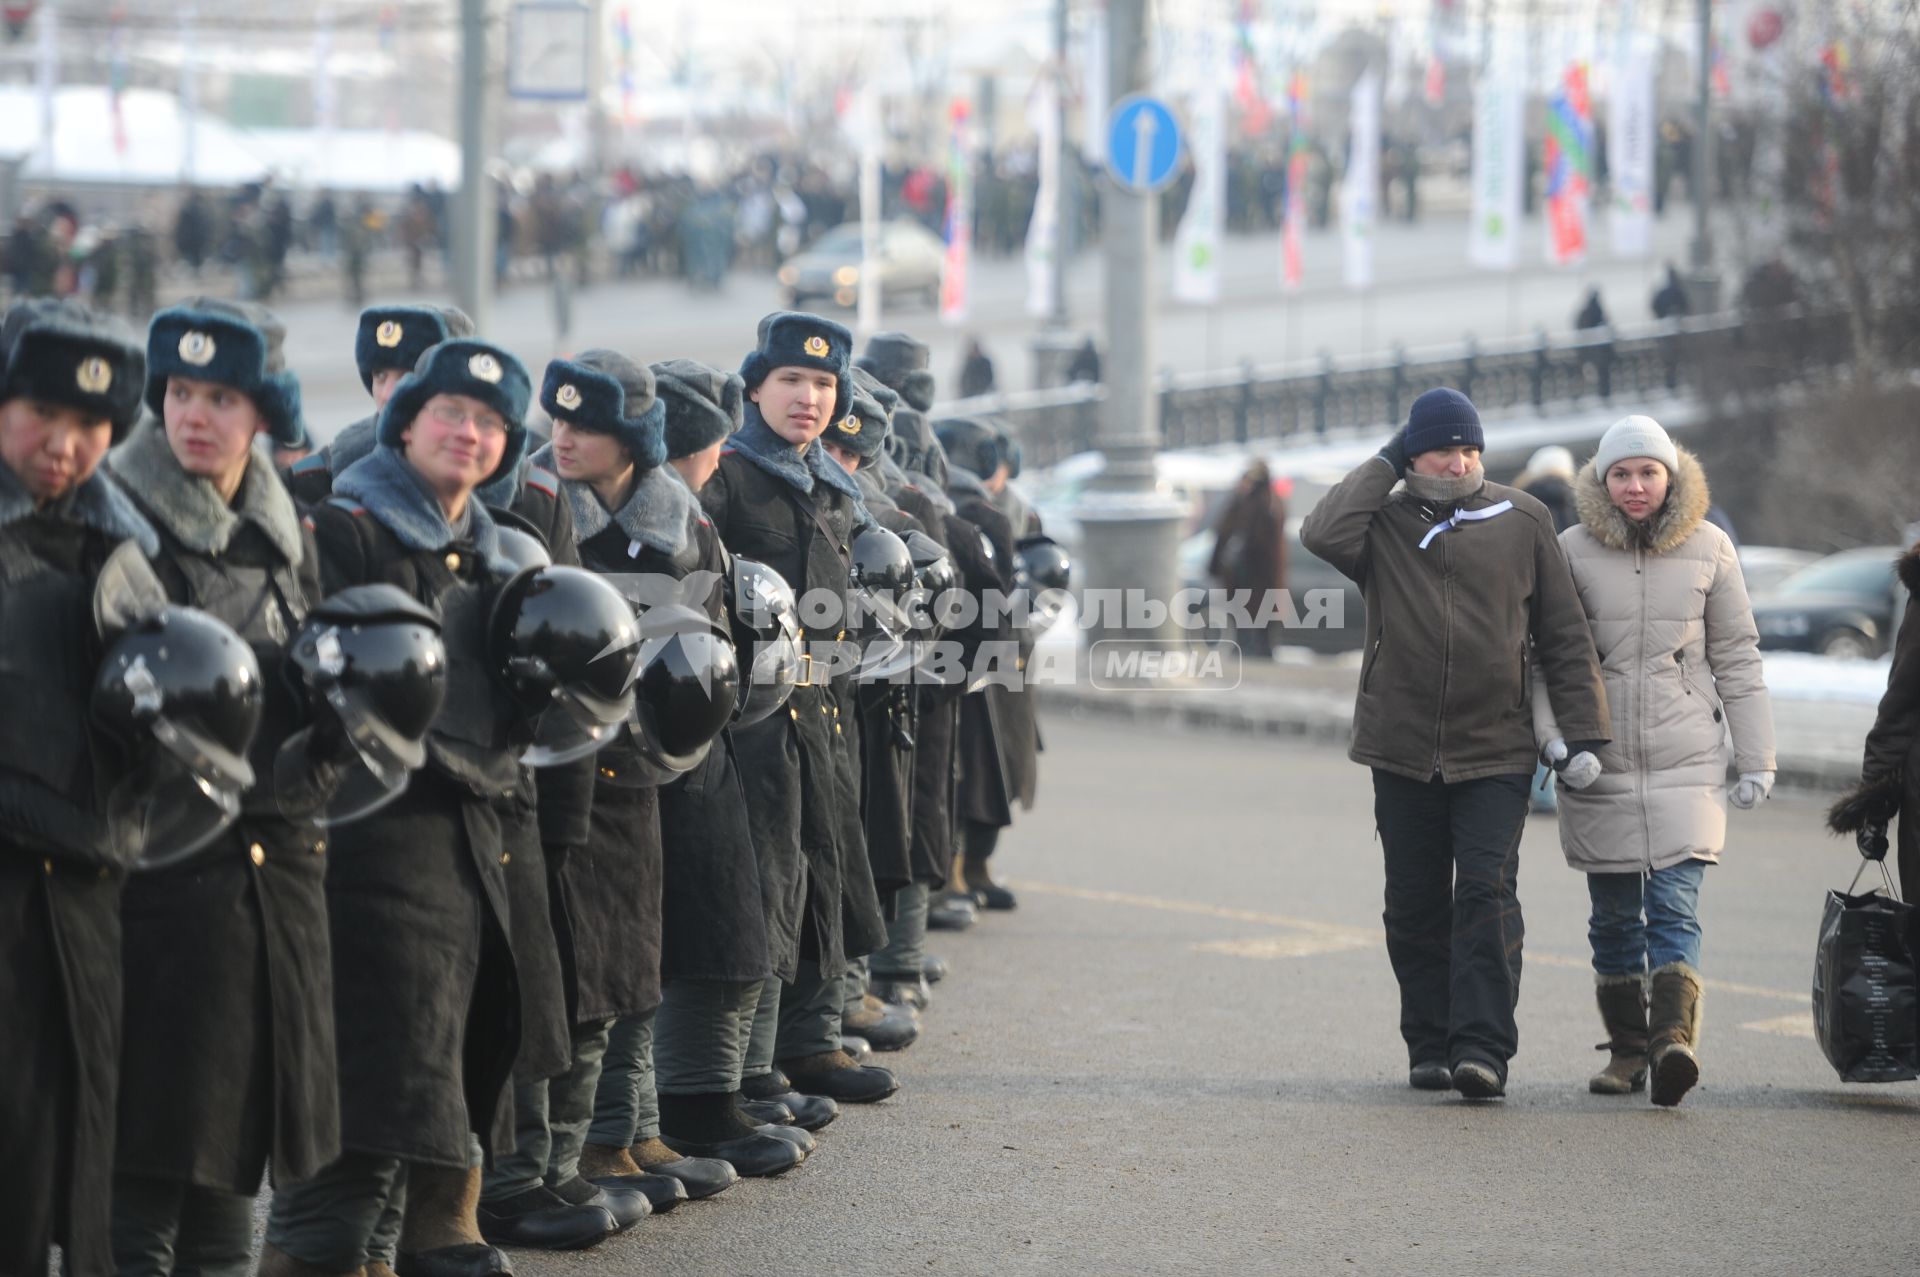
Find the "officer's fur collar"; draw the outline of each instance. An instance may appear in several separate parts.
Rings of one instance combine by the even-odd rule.
[[[372,452],[377,443],[376,433],[377,417],[370,415],[343,428],[328,445],[325,451],[331,473],[336,476],[341,475],[354,464]]]
[[[435,552],[455,543],[457,539],[439,503],[397,450],[379,445],[372,452],[335,479],[334,494],[360,504],[407,547],[417,551]],[[499,553],[497,527],[477,493],[467,500],[469,523],[467,538],[497,573],[510,573],[513,565]]]
[[[672,466],[662,465],[643,472],[621,510],[609,513],[589,483],[562,478],[579,542],[584,543],[611,526],[616,526],[631,539],[670,557],[682,554],[690,542],[701,515],[697,499]],[[532,456],[531,464],[558,473],[551,443]]]
[[[134,540],[147,555],[158,554],[159,540],[152,526],[102,466],[60,506],[58,517],[98,530],[114,540]],[[0,529],[24,520],[36,514],[34,499],[10,468],[0,463]]]
[[[173,453],[160,423],[149,415],[136,426],[127,440],[111,452],[108,464],[153,520],[189,549],[203,555],[223,554],[242,524],[250,521],[262,532],[289,566],[299,566],[303,556],[300,520],[293,501],[271,466],[251,455],[232,506],[221,498],[210,480],[186,473]]]
[[[1575,481],[1576,507],[1582,524],[1604,547],[1626,551],[1641,547],[1654,554],[1666,554],[1684,543],[1705,519],[1711,504],[1710,489],[1698,458],[1684,447],[1677,447],[1678,464],[1670,478],[1668,497],[1663,507],[1643,525],[1637,525],[1609,499],[1604,479],[1591,459],[1580,470]]]

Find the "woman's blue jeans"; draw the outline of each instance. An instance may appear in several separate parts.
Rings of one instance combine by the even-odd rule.
[[[1690,860],[1651,872],[1588,874],[1592,910],[1589,933],[1595,971],[1603,975],[1637,975],[1677,962],[1699,968],[1701,933],[1698,917],[1698,899],[1706,861]]]

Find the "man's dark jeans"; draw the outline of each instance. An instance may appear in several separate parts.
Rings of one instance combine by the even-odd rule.
[[[1526,819],[1531,776],[1518,773],[1449,784],[1436,778],[1423,783],[1374,769],[1376,822],[1384,845],[1386,876],[1384,917],[1389,957],[1401,990],[1401,1029],[1412,1063],[1479,1061],[1493,1067],[1504,1081],[1507,1064],[1517,1048],[1516,1007],[1520,985],[1523,924],[1516,890],[1519,846]]]

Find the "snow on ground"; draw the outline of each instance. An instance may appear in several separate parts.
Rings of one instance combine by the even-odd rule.
[[[1887,686],[1891,658],[1872,661],[1840,660],[1808,653],[1763,652],[1764,673],[1768,689],[1776,699],[1818,700],[1877,705]]]

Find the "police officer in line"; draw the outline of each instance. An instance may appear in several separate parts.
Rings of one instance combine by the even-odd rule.
[[[953,819],[959,703],[965,685],[924,684],[921,689],[920,728],[915,750],[914,845],[917,879],[930,888],[922,924],[917,890],[902,897],[902,912],[891,929],[888,951],[876,957],[875,970],[887,977],[877,991],[893,1000],[926,997],[913,972],[932,982],[944,975],[944,967],[924,953],[925,930],[964,930],[976,921],[976,903],[962,891],[947,891],[953,860]],[[946,548],[965,588],[976,593],[998,586],[999,574],[982,551],[979,529],[958,515],[946,491],[948,463],[927,419],[936,391],[927,346],[904,332],[888,332],[871,337],[858,365],[901,397],[892,414],[882,469],[890,495]],[[977,631],[954,636],[970,662],[980,636]]]
[[[884,945],[886,932],[868,868],[853,776],[857,775],[843,721],[854,711],[843,680],[831,675],[833,650],[847,637],[843,626],[833,634],[811,634],[809,671],[781,714],[737,732],[735,738],[764,889],[775,903],[769,914],[770,966],[781,982],[768,981],[758,1009],[750,1052],[764,1059],[769,1034],[777,1038],[772,1054],[797,1091],[847,1102],[875,1102],[893,1094],[898,1084],[887,1070],[859,1064],[841,1048],[842,979],[852,958]],[[856,482],[814,443],[851,405],[851,335],[842,325],[813,315],[779,311],[761,320],[758,345],[741,364],[747,399],[742,426],[725,446],[717,472],[700,493],[701,502],[730,552],[766,563],[802,596],[816,591],[845,610],[852,536],[869,521]]]
[[[108,466],[159,535],[153,565],[170,601],[198,608],[228,624],[252,649],[263,673],[264,719],[250,755],[255,780],[239,820],[192,860],[130,878],[123,902],[125,1003],[114,1204],[114,1258],[122,1275],[168,1272],[175,1263],[206,1274],[250,1271],[255,1197],[269,1159],[277,1181],[308,1179],[339,1154],[333,991],[324,884],[327,845],[312,777],[348,757],[340,731],[314,729],[290,679],[280,676],[289,642],[320,596],[319,564],[311,533],[254,439],[283,443],[303,435],[299,380],[283,366],[279,325],[257,307],[202,300],[161,312],[149,328],[145,398],[150,412],[111,455]],[[275,788],[281,773],[305,796]]]
[[[896,916],[898,894],[913,884],[911,815],[915,695],[904,669],[876,670],[854,691],[860,765],[859,800],[869,869],[888,918]],[[866,372],[852,371],[853,393],[849,413],[830,424],[819,441],[830,457],[857,480],[868,510],[881,529],[900,537],[924,531],[917,519],[901,510],[877,481],[877,466],[890,425],[883,398],[896,398]],[[843,992],[842,1031],[867,1040],[878,1051],[900,1050],[912,1044],[920,1034],[914,1007],[887,1004],[868,989],[868,960],[864,957],[851,960]],[[913,637],[902,631],[891,639],[903,645]],[[869,657],[886,649],[869,646]]]
[[[372,413],[342,428],[330,443],[284,470],[291,490],[299,503],[310,506],[325,501],[331,493],[333,479],[376,447],[379,415],[402,377],[412,372],[424,352],[449,339],[472,337],[474,327],[469,317],[455,306],[395,305],[366,308],[358,318],[354,350],[357,371],[374,404]]]
[[[1030,805],[1038,750],[1031,700],[1022,689],[996,680],[964,698],[962,712],[958,830],[962,854],[958,872],[967,890],[984,908],[1006,910],[1016,906],[1012,893],[992,880],[989,863],[1001,831],[1012,824],[1015,801]],[[1007,468],[995,429],[972,418],[950,418],[935,423],[935,430],[951,466],[947,483],[959,514],[977,526],[992,549],[998,590],[1010,597],[1014,590],[1015,533],[1009,520],[994,503],[1004,486]]]
[[[832,1098],[799,1094],[773,1064],[773,1034],[765,1034],[756,1056],[753,1027],[763,983],[772,978],[768,944],[768,902],[753,841],[731,728],[695,772],[661,791],[661,818],[667,858],[663,905],[662,966],[664,1002],[656,1033],[662,1067],[662,1088],[676,1085],[681,1061],[710,1061],[711,1074],[689,1073],[687,1091],[717,1088],[723,1079],[737,1079],[741,1111],[751,1121],[817,1131],[839,1116]],[[694,360],[676,359],[652,365],[658,395],[665,408],[664,432],[668,465],[696,495],[717,472],[722,448],[743,422],[744,384],[737,373],[725,373]],[[750,985],[733,1005],[732,1023],[739,1057],[690,1050],[686,1044],[707,1040],[724,1049],[724,1035],[713,1037],[699,1027],[712,1022],[702,1007],[721,1000],[728,985]],[[739,651],[743,697],[776,700],[785,693],[776,685],[748,686],[750,651]],[[718,561],[732,578],[728,608],[739,594],[740,572],[722,546]],[[751,702],[742,711],[758,713]]]
[[[145,353],[123,325],[75,304],[36,300],[17,304],[0,316],[0,570],[9,584],[0,594],[0,699],[9,709],[0,729],[0,933],[7,937],[9,960],[0,975],[0,1018],[9,1042],[0,1065],[0,1128],[8,1132],[9,1155],[0,1160],[0,1272],[45,1273],[52,1244],[62,1245],[68,1272],[88,1277],[113,1271],[109,1220],[122,997],[120,901],[124,871],[136,849],[115,844],[99,794],[119,762],[89,724],[89,700],[105,641],[93,623],[96,587],[109,562],[160,549],[154,530],[101,466],[111,444],[135,422],[145,387]]]
[[[476,1219],[481,1170],[471,1162],[470,1135],[479,1135],[497,1155],[509,1151],[501,1104],[518,1053],[520,1010],[507,899],[507,859],[497,806],[521,784],[521,711],[488,666],[486,622],[498,578],[509,573],[494,520],[475,494],[481,485],[514,468],[525,447],[529,380],[517,358],[482,341],[452,340],[427,350],[381,411],[376,449],[336,477],[333,498],[313,511],[324,585],[331,590],[378,582],[392,584],[441,614],[447,655],[447,698],[428,738],[427,761],[402,796],[372,815],[335,831],[326,883],[333,937],[342,1131],[340,1158],[303,1183],[276,1185],[262,1274],[349,1274],[365,1265],[396,1177],[407,1168],[407,1201],[395,1268],[413,1274],[511,1272],[504,1256],[484,1243]]]

